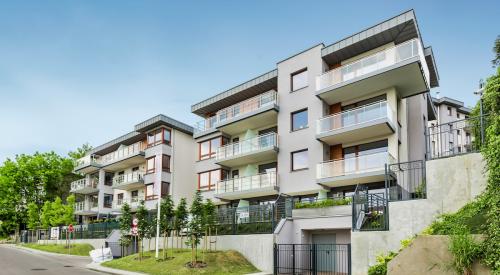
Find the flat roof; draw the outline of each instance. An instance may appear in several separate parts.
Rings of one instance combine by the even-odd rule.
[[[455,107],[460,111],[463,113],[469,114],[472,110],[469,108],[464,106],[464,102],[448,97],[444,97],[438,98],[433,97],[432,100],[435,105],[440,105],[442,104],[451,106]]]

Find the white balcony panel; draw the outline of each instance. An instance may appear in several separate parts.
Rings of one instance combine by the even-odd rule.
[[[429,89],[429,71],[425,59],[423,49],[418,39],[414,39],[393,47],[384,50],[327,72],[317,77],[316,82],[316,95],[329,104],[349,100],[358,97],[364,96],[376,91],[395,86],[400,96],[404,98],[424,92]]]
[[[75,161],[75,164],[74,171],[79,173],[86,174],[94,172],[98,170],[102,166],[100,158],[98,156],[88,155],[87,155]]]
[[[113,178],[113,181],[112,188],[116,189],[125,190],[130,190],[139,188],[144,186],[144,171],[135,171],[137,172],[127,173],[122,175],[118,175]]]
[[[89,194],[98,192],[98,178],[94,178],[86,179],[88,178],[84,178],[71,182],[70,188],[70,192],[72,193],[83,194]]]
[[[214,196],[220,199],[229,200],[258,197],[278,194],[279,190],[276,172],[271,172],[267,173],[259,174],[251,176],[236,178],[220,181],[216,184],[216,190]]]
[[[132,166],[136,165],[145,164],[145,152],[144,152],[146,145],[142,142],[138,142],[128,146],[122,146],[117,150],[108,154],[102,156],[101,159],[102,167],[109,171],[116,171],[123,170]]]
[[[136,210],[140,204],[140,202],[145,200],[145,197],[143,196],[136,196],[138,197],[134,197],[122,199],[117,199],[113,201],[113,206],[111,207],[115,210],[121,210],[121,209],[126,202],[132,210]]]
[[[317,133],[316,138],[330,145],[354,142],[376,137],[389,135],[395,132],[395,125],[392,118],[395,117],[395,113],[389,106],[385,100],[343,112],[322,118],[317,121]]]
[[[321,163],[317,165],[317,183],[330,187],[334,187],[359,184],[382,181],[385,179],[385,164],[394,163],[394,158],[387,152],[382,152],[356,157],[329,161]]]
[[[74,213],[78,215],[94,215],[98,213],[98,207],[97,202],[82,201],[80,202],[76,202],[74,206]]]
[[[255,163],[270,160],[276,160],[278,148],[277,133],[270,133],[249,139],[219,147],[216,154],[216,161],[218,164],[230,167],[235,167],[251,163]]]

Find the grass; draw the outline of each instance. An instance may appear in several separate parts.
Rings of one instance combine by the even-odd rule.
[[[68,254],[68,248],[63,244],[35,244],[29,243],[31,244],[23,244],[22,246],[43,251],[62,254]],[[89,256],[89,251],[93,250],[94,249],[92,245],[83,243],[77,243],[75,244],[71,244],[70,255]]]
[[[142,261],[137,260],[138,255],[136,254],[102,263],[103,266],[131,271],[142,272],[150,274],[243,274],[260,272],[239,253],[235,251],[225,251],[209,252],[205,254],[205,260],[207,267],[194,269],[185,267],[185,264],[191,261],[191,250],[181,250],[173,253],[173,259],[169,259],[165,261],[156,261],[154,251],[144,253],[145,257]],[[199,253],[198,260],[203,260],[203,253]],[[167,250],[169,258],[172,255],[171,250]]]
[[[295,209],[314,208],[322,208],[335,206],[344,205],[348,205],[352,202],[352,198],[337,198],[333,199],[331,198],[327,198],[329,199],[324,199],[311,202],[306,202],[308,201],[302,202],[296,202],[294,206]]]

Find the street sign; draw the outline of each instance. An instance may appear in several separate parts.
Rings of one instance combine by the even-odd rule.
[[[70,224],[68,228],[68,230],[70,233],[74,232],[74,228],[72,224]]]
[[[134,236],[137,236],[138,230],[137,225],[138,227],[138,219],[136,218],[134,218],[132,222],[131,234]]]
[[[134,226],[137,226],[138,224],[138,219],[136,218],[134,218],[132,222],[133,227]]]
[[[132,234],[133,236],[137,236],[138,232],[138,231],[137,227],[133,227],[132,230]]]

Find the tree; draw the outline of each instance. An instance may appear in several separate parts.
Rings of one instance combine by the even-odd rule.
[[[207,247],[207,243],[211,240],[212,233],[212,229],[215,227],[217,217],[216,208],[212,201],[209,199],[207,199],[205,204],[204,205],[204,221],[203,223],[205,227],[204,232],[205,230],[205,240],[204,238],[205,244],[205,251]]]
[[[128,247],[131,243],[131,236],[130,234],[132,222],[132,215],[130,211],[130,206],[125,202],[122,207],[121,210],[121,216],[119,219],[119,226],[121,234],[120,240],[120,244],[123,250],[123,247]]]
[[[28,229],[33,230],[37,229],[40,225],[40,215],[38,205],[32,202],[28,204],[28,218],[27,225]]]
[[[200,239],[203,235],[204,223],[203,225],[204,219],[204,208],[202,196],[200,191],[198,190],[195,195],[192,203],[190,209],[190,214],[191,218],[188,224],[190,238],[188,239],[188,243],[191,247],[192,253],[192,262],[191,264],[193,268],[197,262],[197,247],[200,243]]]
[[[68,156],[74,160],[77,160],[83,157],[89,153],[93,148],[89,143],[85,143],[80,147],[73,151],[68,152]]]
[[[49,201],[45,201],[45,202],[42,208],[41,215],[41,224],[42,228],[47,229],[49,229],[51,225],[51,221],[53,213],[52,212],[52,203]]]
[[[144,201],[141,201],[141,202],[138,208],[137,207],[136,218],[138,219],[138,223],[137,230],[138,230],[137,234],[140,241],[139,248],[139,254],[140,260],[142,260],[143,250],[142,248],[141,250],[143,240],[148,233],[149,228],[148,217],[148,212],[146,208],[145,209]]]
[[[181,235],[181,245],[183,242],[183,236],[180,232],[185,228],[186,228],[188,220],[188,216],[187,203],[185,198],[181,198],[181,199],[175,211],[174,230],[178,233],[176,234]]]
[[[500,34],[496,39],[494,43],[493,51],[495,55],[495,57],[492,61],[493,66],[499,66],[500,64]]]
[[[167,235],[168,231],[173,229],[174,207],[173,203],[170,196],[165,197],[167,198],[162,199],[160,206],[160,212],[161,216],[160,223],[160,228],[161,232],[163,232],[164,239],[163,244],[163,259],[165,260],[167,255],[166,252]]]

